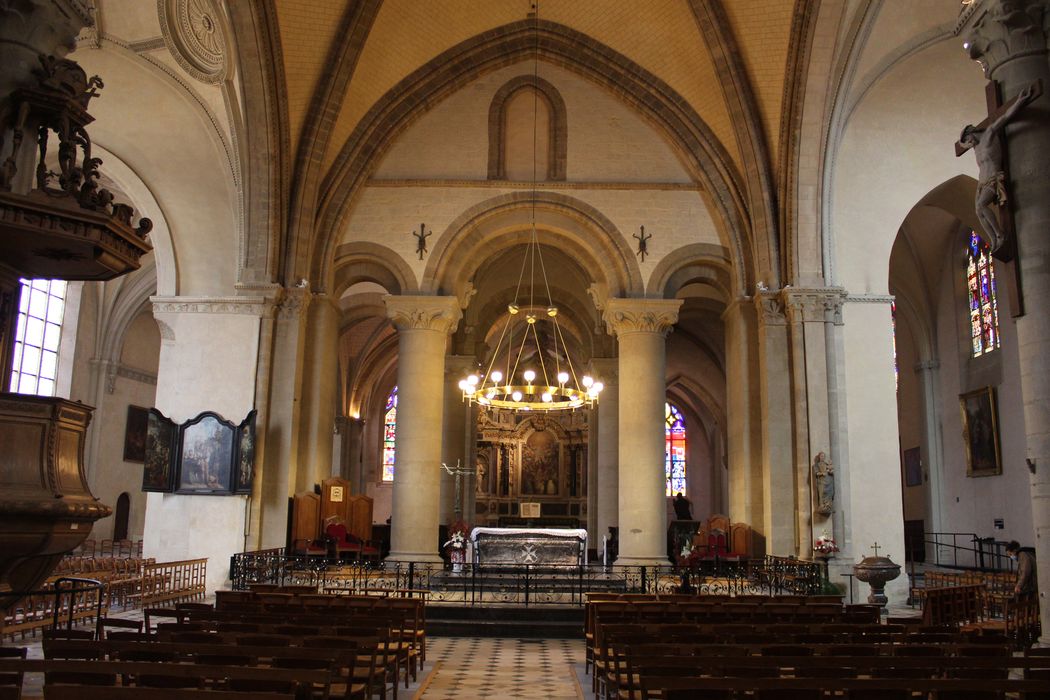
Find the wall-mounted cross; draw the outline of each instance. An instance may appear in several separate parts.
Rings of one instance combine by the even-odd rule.
[[[420,260],[422,260],[425,253],[427,252],[426,239],[432,235],[432,231],[425,231],[425,224],[421,223],[419,232],[412,232],[412,235],[417,238],[417,252]]]
[[[647,241],[652,238],[652,234],[645,234],[644,226],[640,226],[640,234],[633,234],[633,237],[638,240],[638,249],[637,254],[641,256],[641,261],[644,262],[647,252]]]

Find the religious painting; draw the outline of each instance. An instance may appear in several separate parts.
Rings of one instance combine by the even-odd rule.
[[[233,462],[234,441],[236,429],[233,425],[221,419],[217,414],[206,412],[183,425],[179,461],[178,493],[191,494],[228,494],[231,487],[231,470]]]
[[[147,429],[148,425],[148,409],[140,406],[128,405],[123,456],[124,461],[144,463],[145,459]]]
[[[237,451],[236,466],[234,474],[233,493],[246,494],[251,493],[254,476],[255,442],[255,422],[256,412],[254,408],[238,428],[237,433]]]
[[[920,451],[920,447],[914,447],[903,450],[902,457],[902,462],[904,470],[905,481],[905,485],[909,487],[921,485],[923,481]]]
[[[559,467],[559,442],[552,431],[546,430],[537,430],[528,437],[522,447],[521,486],[521,493],[527,495],[558,495]]]
[[[144,455],[142,491],[151,492],[171,492],[173,488],[173,478],[177,445],[178,426],[154,408],[148,410]]]
[[[1001,475],[1000,447],[994,386],[980,389],[960,396],[960,404],[963,427],[963,440],[967,463],[967,476],[974,477]]]

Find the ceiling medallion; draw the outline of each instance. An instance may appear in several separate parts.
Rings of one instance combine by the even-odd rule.
[[[212,0],[158,0],[158,13],[160,18],[163,37],[169,50],[180,66],[196,79],[206,83],[219,83],[227,77],[227,35],[221,11]]]

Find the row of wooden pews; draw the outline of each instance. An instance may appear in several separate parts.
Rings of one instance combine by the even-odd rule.
[[[587,597],[587,664],[595,697],[620,700],[693,698],[766,700],[875,699],[1001,700],[1009,692],[1027,700],[1050,700],[1050,656],[1035,650],[1023,656],[1013,654],[1012,640],[1001,634],[967,633],[950,626],[881,624],[877,609],[831,603],[825,596],[730,597],[726,596],[655,596],[603,594]]]

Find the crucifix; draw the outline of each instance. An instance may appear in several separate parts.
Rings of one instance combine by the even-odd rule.
[[[641,256],[641,261],[644,262],[647,254],[647,241],[652,238],[652,234],[645,234],[644,226],[640,226],[640,234],[633,234],[633,237],[638,240],[638,249],[637,254]]]
[[[412,235],[417,238],[417,247],[416,251],[418,254],[420,260],[422,260],[425,253],[427,252],[426,239],[432,235],[432,231],[425,231],[425,224],[421,223],[419,232],[412,232]]]
[[[877,542],[878,541],[874,542],[871,548],[874,552],[876,558],[878,555],[878,551],[880,548]]]
[[[1003,148],[1001,134],[1008,122],[1025,106],[1041,94],[1042,86],[1040,81],[1027,86],[1012,100],[1002,104],[997,82],[989,81],[986,90],[987,117],[976,125],[967,125],[955,145],[956,157],[972,149],[976,156],[979,172],[975,203],[976,213],[984,233],[982,237],[988,243],[995,258],[1006,266],[1006,274],[1000,276],[1005,280],[1013,317],[1018,317],[1024,313],[1017,245],[1014,229],[1011,204],[1007,190],[1008,172],[1007,155]]]
[[[457,458],[457,463],[455,467],[451,468],[442,461],[441,466],[446,472],[455,477],[455,498],[454,511],[458,520],[462,510],[462,497],[461,480],[464,475],[473,475],[474,471],[469,468],[461,466],[460,462]]]

